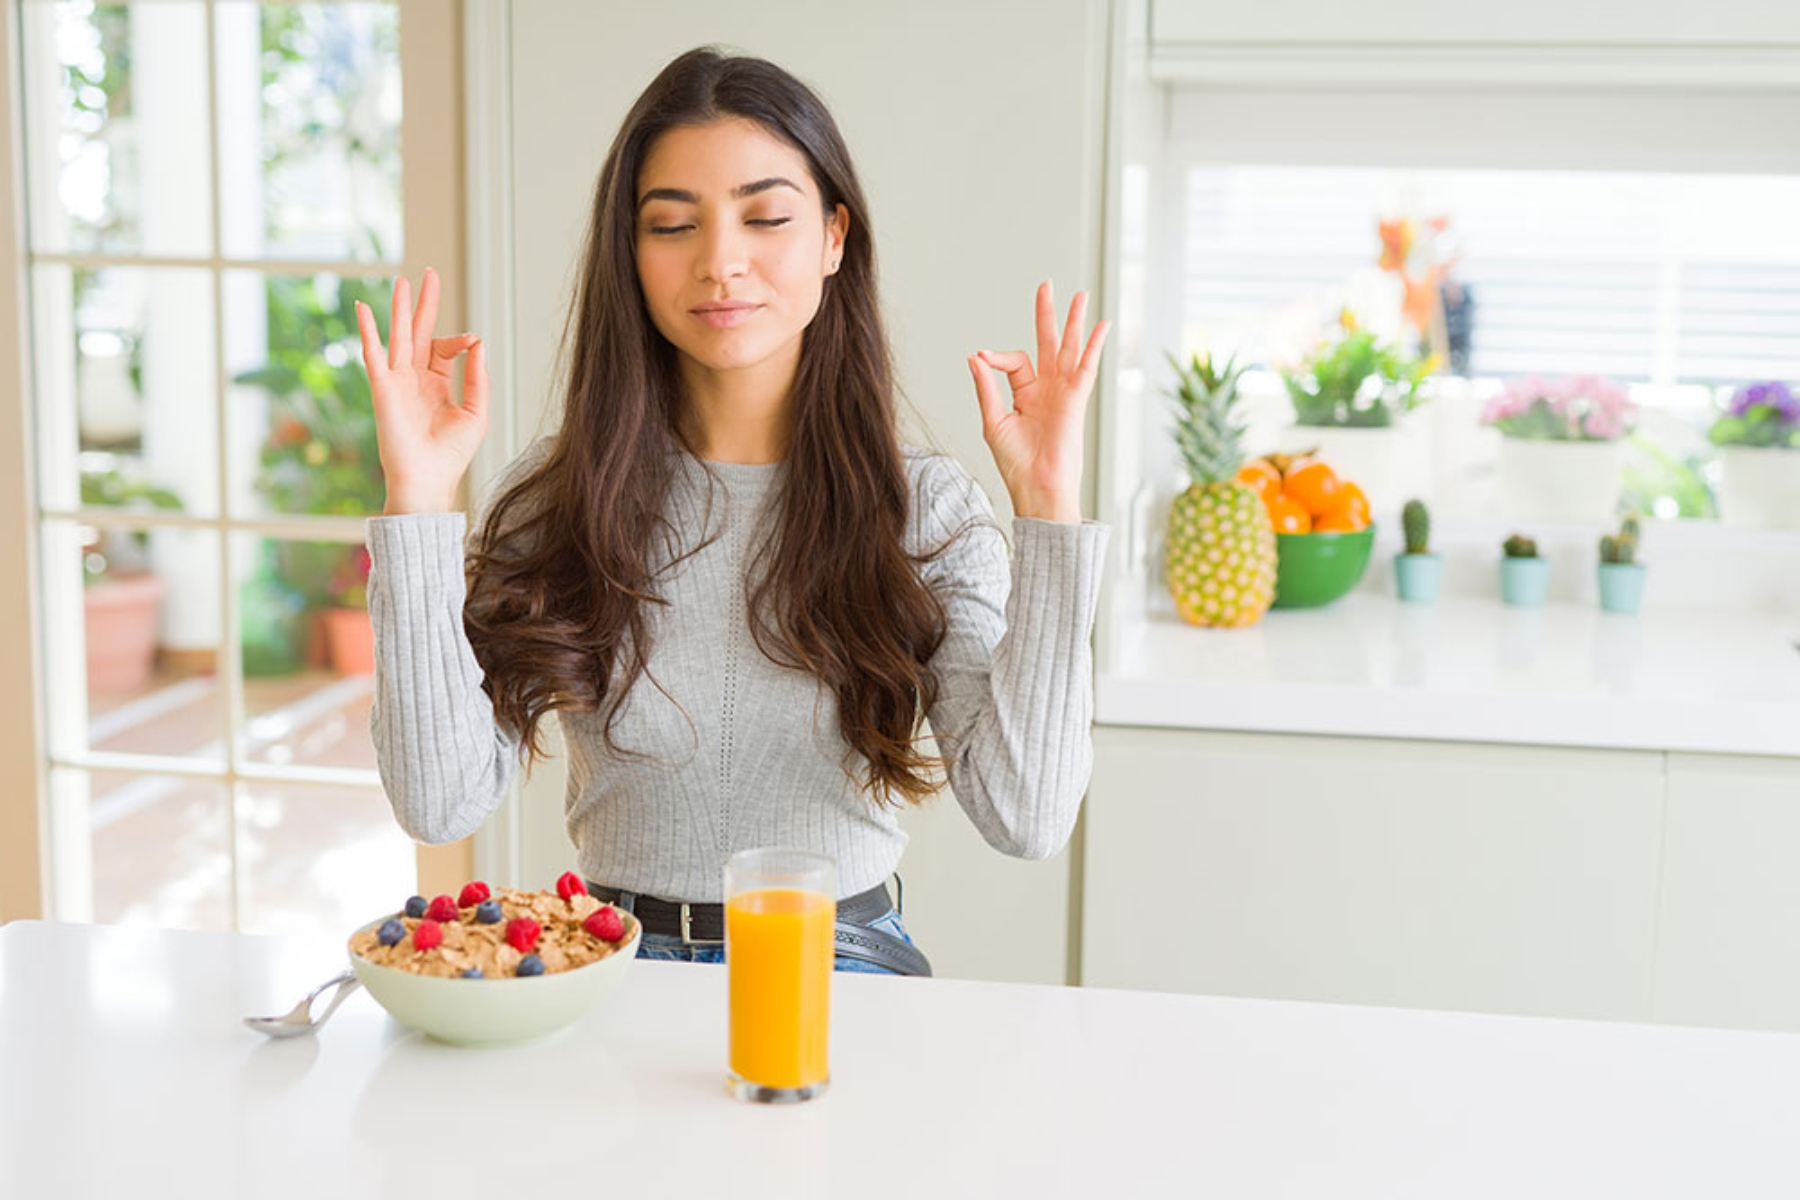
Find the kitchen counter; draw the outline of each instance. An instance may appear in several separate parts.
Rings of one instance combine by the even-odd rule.
[[[1236,1197],[1795,1196],[1800,1188],[1792,1131],[1800,1124],[1800,1036],[1045,986],[837,974],[834,980],[833,1091],[820,1102],[786,1109],[744,1106],[725,1094],[726,972],[714,966],[636,961],[618,993],[582,1022],[537,1045],[472,1051],[434,1043],[392,1021],[365,992],[350,996],[318,1036],[273,1043],[243,1027],[241,1015],[282,1011],[344,962],[337,939],[278,938],[19,921],[0,927],[0,1195],[224,1197],[529,1194],[770,1197],[1226,1195]]]
[[[1649,609],[1634,617],[1603,613],[1592,604],[1552,603],[1537,609],[1513,609],[1487,597],[1446,596],[1431,605],[1403,604],[1388,596],[1360,591],[1321,609],[1274,611],[1245,631],[1201,630],[1165,614],[1123,629],[1116,662],[1096,675],[1096,722],[1109,725],[1319,734],[1800,757],[1800,616],[1696,609]]]

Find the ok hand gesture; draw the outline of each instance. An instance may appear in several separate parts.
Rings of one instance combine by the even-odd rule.
[[[438,307],[439,284],[436,272],[427,267],[421,283],[419,310],[413,313],[409,280],[403,274],[395,281],[390,340],[385,350],[371,309],[359,302],[356,307],[365,366],[370,382],[380,458],[387,485],[387,514],[451,510],[456,488],[487,431],[489,386],[483,342],[472,333],[437,339],[431,335]],[[451,398],[452,364],[467,351],[461,406]]]
[[[1038,354],[1035,366],[1024,351],[981,351],[968,357],[982,413],[983,434],[1008,489],[1016,515],[1072,523],[1080,522],[1079,498],[1083,460],[1083,425],[1087,403],[1110,322],[1102,320],[1089,338],[1085,333],[1086,291],[1076,293],[1061,340],[1056,333],[1052,284],[1046,280],[1037,291],[1036,311]],[[1011,388],[1011,410],[990,369],[1005,371]]]

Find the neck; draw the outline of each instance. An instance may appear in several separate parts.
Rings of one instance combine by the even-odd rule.
[[[688,439],[704,459],[733,463],[769,463],[785,459],[788,448],[788,402],[797,368],[797,357],[780,357],[747,367],[718,371],[683,356],[681,367],[685,395],[684,418]]]

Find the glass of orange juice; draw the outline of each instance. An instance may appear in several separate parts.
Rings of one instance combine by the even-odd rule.
[[[733,1094],[744,1101],[766,1103],[798,1103],[824,1094],[829,1086],[829,1005],[835,953],[836,893],[835,863],[828,857],[796,849],[760,848],[736,852],[727,862],[724,875],[726,913],[725,956],[729,976],[730,1080]]]

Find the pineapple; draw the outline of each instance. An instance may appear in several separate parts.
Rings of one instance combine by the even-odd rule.
[[[1173,503],[1168,524],[1164,578],[1182,618],[1192,624],[1214,627],[1242,627],[1260,620],[1273,602],[1276,579],[1276,540],[1269,514],[1258,491],[1234,479],[1245,460],[1241,442],[1246,428],[1232,418],[1239,398],[1235,358],[1219,371],[1209,355],[1204,360],[1195,355],[1191,372],[1170,356],[1181,382],[1178,391],[1171,393],[1177,405],[1176,439],[1193,482]]]

